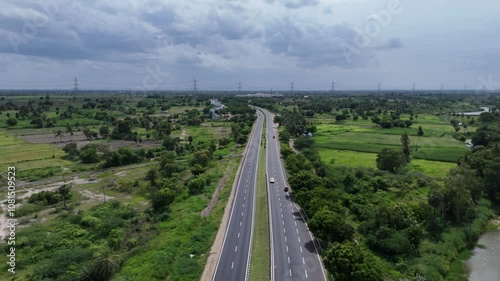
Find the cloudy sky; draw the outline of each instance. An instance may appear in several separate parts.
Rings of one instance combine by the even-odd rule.
[[[484,84],[486,88],[499,87],[500,77],[500,1],[495,0],[272,0],[5,0],[0,0],[0,89],[72,89],[74,76],[78,78],[80,89],[135,89],[156,90],[171,89],[190,90],[196,77],[198,90],[237,90],[240,81],[242,90],[289,90],[293,81],[295,90],[328,90],[335,80],[335,88],[341,90],[375,89],[380,81],[382,89],[410,89],[415,82],[417,89],[439,89],[443,83],[445,89],[463,89],[465,84],[472,90]]]

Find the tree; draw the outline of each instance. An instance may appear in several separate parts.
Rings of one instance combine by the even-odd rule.
[[[405,156],[399,151],[388,149],[384,149],[379,153],[377,155],[377,160],[376,158],[377,167],[378,169],[383,170],[389,171],[394,173],[398,171],[405,163]]]
[[[289,132],[288,131],[284,131],[280,133],[280,140],[285,141],[283,142],[288,142],[291,136]]]
[[[165,177],[171,177],[174,173],[178,171],[178,165],[174,162],[175,158],[175,154],[172,152],[168,152],[161,155],[159,166],[160,166],[160,173]]]
[[[158,175],[158,171],[154,168],[150,168],[152,169],[149,169],[146,175],[145,179],[149,181],[150,181],[150,185],[152,186],[156,185],[156,180],[157,180],[159,176]]]
[[[94,163],[99,161],[99,158],[96,147],[95,145],[86,145],[80,149],[79,156],[83,164],[84,163]]]
[[[292,188],[297,191],[302,189],[306,189],[310,190],[323,185],[323,183],[322,179],[315,174],[310,171],[306,171],[302,170],[297,173],[292,175],[293,174],[290,175],[289,182]]]
[[[195,178],[190,180],[187,185],[188,189],[191,194],[198,194],[202,192],[205,186],[205,181],[203,178],[197,177]]]
[[[490,122],[491,122],[495,120],[495,115],[489,112],[484,112],[480,114],[478,119],[480,119],[478,120],[485,123]]]
[[[101,126],[99,129],[99,133],[101,136],[101,137],[105,138],[109,136],[109,127],[107,126]]]
[[[71,136],[75,135],[74,134],[72,127],[68,124],[67,123],[66,129],[66,133],[69,133],[70,135],[70,142],[71,140]]]
[[[337,242],[329,245],[323,256],[324,263],[327,270],[332,273],[336,281],[364,281],[368,280],[375,281],[380,281],[384,280],[380,266],[371,253],[364,250],[358,245],[351,241],[348,241],[341,244]]]
[[[71,186],[69,186],[65,184],[66,185],[63,185],[58,189],[59,195],[60,193],[63,199],[63,204],[65,210],[67,208],[66,204],[66,200],[68,199],[70,194]]]
[[[478,201],[481,195],[482,188],[481,183],[473,170],[469,169],[466,167],[459,166],[449,171],[445,181],[444,199],[450,213],[454,214],[456,222],[460,222],[466,212],[474,203]]]
[[[319,211],[315,213],[309,222],[308,225],[315,236],[321,239],[327,245],[331,242],[342,242],[348,240],[352,238],[355,232],[354,228],[351,224],[347,223],[344,217],[325,208],[324,208]]]
[[[12,127],[16,125],[17,125],[17,119],[15,118],[10,118],[8,119],[7,119],[6,123],[7,125]]]
[[[114,274],[118,271],[121,265],[121,257],[113,253],[109,248],[104,248],[106,249],[102,250],[96,255],[92,269],[92,279],[96,281],[109,281]]]
[[[300,150],[303,150],[301,149],[312,147],[314,143],[314,140],[310,137],[305,136],[301,136],[297,138],[296,138],[294,142],[294,147]]]
[[[408,163],[410,162],[410,153],[411,155],[410,141],[409,137],[407,133],[404,133],[401,137],[402,152],[405,158],[405,162]]]
[[[70,143],[66,145],[65,146],[63,149],[68,155],[70,159],[75,158],[77,155],[78,157],[78,151],[77,144],[75,143]]]
[[[189,145],[192,145],[193,140],[193,136],[189,135],[191,136],[188,136],[188,139]]]
[[[423,132],[422,126],[419,126],[417,131],[417,135],[420,137],[424,135],[424,130]]]
[[[55,136],[55,138],[59,137],[61,142],[62,140],[63,135],[64,137],[64,132],[62,130],[58,130],[56,131],[55,132],[54,138]]]
[[[154,210],[154,211],[158,212],[167,210],[169,206],[169,205],[173,203],[175,199],[175,193],[170,189],[166,187],[156,190],[152,192],[151,191],[150,197],[152,202],[152,206]]]

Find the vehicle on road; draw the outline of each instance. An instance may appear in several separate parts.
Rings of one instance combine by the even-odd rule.
[[[269,181],[270,183],[274,183],[275,181],[275,179],[274,178],[270,178]]]

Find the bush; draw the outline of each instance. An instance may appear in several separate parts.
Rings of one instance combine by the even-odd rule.
[[[16,125],[17,125],[17,119],[10,117],[12,118],[7,119],[6,123],[7,125],[12,127]]]

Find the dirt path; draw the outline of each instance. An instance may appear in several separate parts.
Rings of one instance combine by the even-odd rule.
[[[301,153],[296,149],[294,147],[294,139],[289,139],[289,145],[292,150],[297,154]]]
[[[209,203],[207,207],[200,213],[201,217],[205,217],[209,216],[212,210],[215,206],[218,201],[219,196],[220,192],[225,185],[228,177],[229,175],[229,165],[228,167],[224,173],[223,177],[220,179],[214,192],[212,198]]]
[[[23,186],[19,187],[16,191],[16,201],[28,198],[32,195],[44,191],[55,191],[60,187],[65,184],[81,185],[86,184],[93,182],[94,183],[99,181],[90,181],[86,179],[76,178],[75,179],[67,182],[62,181],[50,183],[34,188],[29,189]],[[2,209],[2,213],[0,215],[0,240],[4,239],[8,233],[6,226],[7,219],[6,216],[8,214],[6,201],[0,201],[0,208]],[[88,196],[85,193],[85,196],[92,199],[96,197],[96,195]],[[22,203],[16,203],[16,209],[22,206]]]

